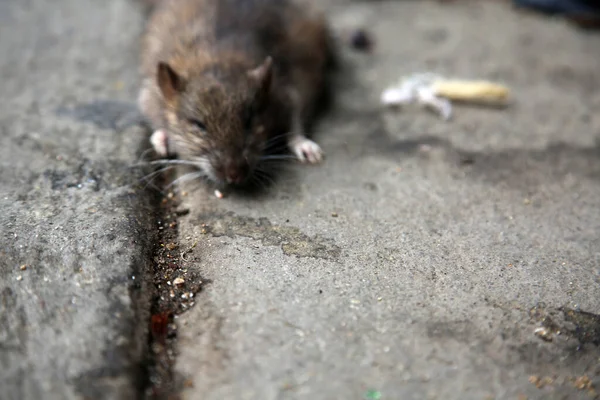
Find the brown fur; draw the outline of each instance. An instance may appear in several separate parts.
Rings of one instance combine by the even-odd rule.
[[[155,129],[163,129],[167,131],[175,152],[184,159],[205,159],[209,161],[208,176],[217,181],[222,181],[227,172],[234,170],[242,174],[251,171],[259,161],[269,138],[286,133],[292,129],[294,112],[309,120],[314,112],[314,105],[326,83],[326,67],[331,54],[330,38],[324,18],[309,9],[286,0],[161,0],[149,19],[143,42],[141,69],[144,79],[139,100],[140,107]]]

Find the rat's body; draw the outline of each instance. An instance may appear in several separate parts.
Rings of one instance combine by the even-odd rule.
[[[287,0],[162,0],[150,18],[145,36],[142,57],[143,86],[139,98],[139,106],[156,131],[151,140],[160,154],[173,153],[202,170],[207,177],[218,184],[240,184],[247,181],[276,137],[285,135],[290,149],[302,161],[319,162],[323,156],[320,147],[305,137],[303,126],[313,116],[315,104],[322,94],[332,53],[329,35],[323,18]]]

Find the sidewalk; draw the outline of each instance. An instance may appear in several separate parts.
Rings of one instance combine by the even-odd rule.
[[[328,155],[322,167],[295,166],[271,194],[257,199],[237,197],[218,200],[209,191],[185,186],[182,207],[191,211],[179,221],[180,249],[192,248],[183,267],[211,282],[195,298],[195,307],[178,318],[179,356],[176,369],[194,385],[184,392],[186,399],[358,399],[369,398],[394,399],[592,399],[584,375],[598,383],[598,316],[558,311],[563,307],[599,314],[600,184],[599,115],[594,111],[600,104],[599,37],[581,34],[563,22],[516,14],[503,4],[477,2],[440,4],[436,2],[336,2],[329,8],[336,27],[368,26],[377,40],[374,55],[343,52],[353,76],[341,84],[338,106],[319,127],[316,137]],[[458,77],[503,81],[511,87],[518,103],[508,110],[455,107],[455,120],[447,123],[428,112],[409,107],[398,114],[377,109],[380,92],[404,74],[430,70]],[[544,332],[549,343],[533,332],[547,324]]]
[[[148,195],[129,188],[140,177],[129,168],[141,147],[142,131],[136,125],[135,99],[137,40],[142,21],[138,11],[129,0],[65,0],[58,2],[12,0],[0,2],[0,166],[0,387],[2,400],[134,399],[144,383],[141,365],[146,355],[148,310],[150,303],[148,285],[140,269],[148,266],[154,242],[151,207]]]

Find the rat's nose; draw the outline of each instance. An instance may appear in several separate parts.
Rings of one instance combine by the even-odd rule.
[[[247,175],[247,168],[243,166],[238,165],[230,164],[226,169],[225,173],[226,179],[228,183],[239,184],[243,183]]]

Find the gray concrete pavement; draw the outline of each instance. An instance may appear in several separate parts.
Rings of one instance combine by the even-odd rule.
[[[143,132],[136,124],[134,100],[136,84],[137,38],[142,23],[140,13],[129,0],[95,1],[67,0],[56,2],[11,0],[0,2],[0,226],[0,398],[4,400],[129,399],[136,398],[144,379],[143,362],[146,356],[148,311],[150,306],[148,285],[139,269],[148,267],[154,241],[149,196],[132,190],[130,185],[140,177],[129,168],[142,144]]]
[[[179,222],[180,249],[192,248],[182,267],[210,281],[192,309],[178,318],[179,350],[176,371],[191,380],[183,396],[188,399],[350,399],[374,398],[391,399],[592,399],[599,383],[600,243],[600,145],[599,36],[581,33],[559,20],[514,13],[508,5],[491,2],[329,2],[332,19],[339,30],[365,24],[374,33],[378,47],[372,56],[343,51],[350,73],[340,82],[338,106],[319,126],[316,137],[328,155],[322,167],[294,167],[270,194],[259,198],[232,197],[218,201],[208,190],[184,187],[183,206],[192,211]],[[403,74],[430,70],[457,77],[499,80],[511,86],[517,102],[508,110],[456,107],[454,121],[446,123],[429,113],[411,107],[398,113],[382,111],[377,104],[381,90]]]

